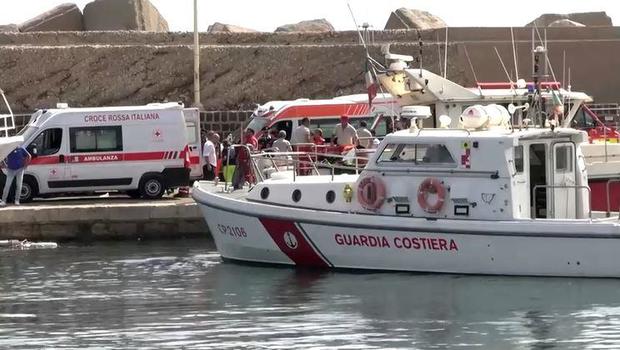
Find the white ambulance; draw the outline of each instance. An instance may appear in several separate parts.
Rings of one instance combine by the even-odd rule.
[[[21,192],[21,201],[26,202],[37,196],[46,196],[61,193],[82,193],[115,190],[125,192],[132,197],[152,199],[161,197],[167,189],[188,185],[190,177],[197,178],[202,176],[200,137],[200,123],[198,110],[174,102],[141,106],[92,108],[63,108],[40,110],[32,115],[28,124],[20,133],[24,138],[23,146],[33,155],[32,163],[27,167]]]

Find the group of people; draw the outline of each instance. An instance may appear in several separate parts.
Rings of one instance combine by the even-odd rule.
[[[232,181],[234,187],[238,188],[246,181],[251,182],[252,171],[249,167],[250,155],[246,153],[265,149],[280,152],[287,152],[296,151],[308,145],[325,145],[326,141],[323,135],[323,129],[317,128],[311,131],[309,118],[303,118],[299,126],[293,128],[289,142],[287,130],[272,129],[261,134],[260,138],[256,138],[256,131],[251,128],[245,129],[241,143],[247,147],[236,148],[232,146],[228,140],[220,141],[220,136],[214,131],[207,132],[203,137],[203,155],[205,162],[203,169],[204,179],[209,180],[221,179],[228,182]],[[339,122],[335,127],[331,136],[331,144],[335,146],[353,146],[366,149],[375,148],[379,143],[373,131],[369,130],[366,121],[360,121],[357,129],[351,124],[349,116],[342,115]]]
[[[272,149],[282,152],[291,151],[294,145],[325,145],[326,141],[321,128],[317,128],[311,131],[310,126],[310,119],[306,117],[302,119],[300,125],[294,128],[290,136],[290,141],[287,140],[287,134],[286,130],[282,130],[272,129],[267,132],[263,133],[260,139],[256,139],[254,130],[250,129],[246,129],[245,138],[243,143],[251,147],[255,150],[266,149]],[[366,121],[360,121],[357,130],[350,122],[350,117],[343,114],[340,118],[340,123],[336,125],[331,136],[331,144],[340,146],[349,145],[354,145],[359,148],[374,148],[378,142],[375,138],[373,132],[369,130]]]

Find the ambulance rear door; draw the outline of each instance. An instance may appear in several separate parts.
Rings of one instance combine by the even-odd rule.
[[[202,171],[204,163],[204,159],[202,155],[200,120],[200,115],[198,109],[194,108],[185,108],[183,111],[186,127],[188,144],[190,152],[190,179],[194,180],[201,179],[203,175]]]

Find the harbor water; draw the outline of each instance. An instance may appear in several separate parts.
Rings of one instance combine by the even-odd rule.
[[[251,266],[223,263],[209,240],[179,240],[170,241],[97,243],[92,245],[62,245],[54,250],[0,250],[0,348],[13,349],[65,348],[94,349],[132,349],[136,348],[199,349],[468,349],[581,349],[620,348],[620,280],[439,275],[403,273],[364,273],[299,271],[287,268]]]

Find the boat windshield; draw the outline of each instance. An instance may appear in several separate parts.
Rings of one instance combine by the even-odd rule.
[[[379,157],[378,162],[411,164],[425,166],[448,166],[452,167],[457,165],[446,146],[442,144],[388,144],[384,149]]]

